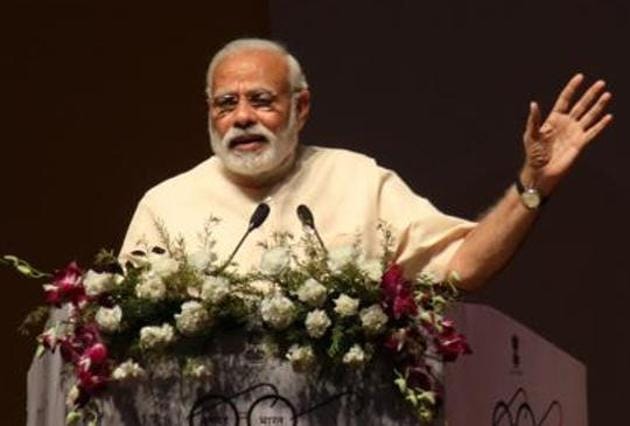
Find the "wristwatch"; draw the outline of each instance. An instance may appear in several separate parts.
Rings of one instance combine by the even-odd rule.
[[[548,200],[538,190],[532,187],[530,188],[525,188],[518,176],[515,181],[515,186],[522,202],[528,209],[534,210],[538,208],[543,205]]]

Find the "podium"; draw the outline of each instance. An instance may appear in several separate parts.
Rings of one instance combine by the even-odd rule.
[[[566,426],[584,426],[588,425],[587,414],[586,369],[584,365],[526,327],[491,307],[472,304],[460,304],[452,310],[451,317],[455,320],[459,330],[465,334],[473,350],[473,354],[460,358],[456,363],[448,364],[445,369],[446,401],[446,415],[449,426]]]
[[[336,384],[319,383],[293,371],[286,361],[271,360],[263,361],[243,338],[225,341],[217,350],[216,376],[210,382],[192,385],[177,375],[156,375],[136,384],[114,385],[104,400],[104,417],[101,425],[144,425],[159,426],[176,425],[247,424],[247,418],[256,417],[260,424],[331,425],[414,425],[418,423],[393,385],[388,369],[377,364],[362,375],[345,378]],[[483,305],[459,304],[450,312],[459,330],[466,335],[473,349],[473,354],[461,357],[456,363],[447,364],[444,369],[446,392],[445,420],[438,421],[435,425],[462,426],[587,426],[586,369],[583,365],[527,328],[492,308]],[[28,426],[63,426],[65,415],[65,394],[70,384],[64,377],[59,355],[46,354],[43,358],[34,360],[28,374]],[[199,404],[212,399],[226,402],[206,416],[205,420],[191,417]],[[285,400],[279,404],[273,395],[280,395]],[[343,393],[349,388],[354,390],[353,394]],[[297,414],[297,422],[291,421]],[[214,401],[210,406],[218,407]]]

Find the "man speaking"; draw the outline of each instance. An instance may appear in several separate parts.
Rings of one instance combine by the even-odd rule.
[[[428,271],[440,278],[457,275],[460,288],[473,291],[504,266],[521,243],[544,204],[585,146],[611,122],[612,116],[604,112],[611,95],[600,80],[578,95],[584,77],[580,74],[573,77],[559,95],[549,115],[543,119],[538,105],[532,101],[523,136],[524,158],[521,170],[515,170],[514,182],[487,214],[476,223],[441,213],[428,200],[414,193],[394,172],[378,166],[373,159],[352,151],[299,145],[299,135],[309,116],[310,91],[299,62],[278,43],[259,39],[240,39],[227,44],[211,61],[207,75],[210,141],[215,155],[193,168],[152,188],[142,198],[133,217],[121,251],[122,259],[163,244],[165,234],[178,239],[189,254],[204,248],[199,235],[211,217],[220,218],[220,225],[213,228],[214,251],[228,268],[233,257],[240,273],[258,267],[264,249],[259,243],[282,231],[300,236],[302,224],[295,213],[300,205],[302,222],[313,213],[322,243],[332,250],[352,243],[361,236],[361,251],[376,259],[382,246],[377,226],[382,220],[390,226],[394,241],[394,259],[409,276]],[[259,363],[246,356],[247,345],[224,341],[214,348],[218,364],[211,392],[227,397],[273,383],[285,401],[299,402],[309,415],[307,424],[371,424],[390,425],[417,424],[417,419],[401,406],[401,402],[378,367],[365,372],[359,381],[343,383],[362,393],[364,407],[358,411],[347,400],[323,407],[332,394],[340,394],[323,383],[316,384],[293,372],[289,364],[275,359]],[[254,210],[257,228],[233,250],[244,229],[253,230],[249,220]],[[261,211],[255,210],[263,201],[267,207]],[[240,410],[251,410],[246,403]]]
[[[215,155],[191,170],[161,183],[146,193],[140,202],[129,227],[121,252],[124,258],[137,248],[160,246],[160,228],[182,239],[188,249],[196,249],[199,233],[211,215],[222,221],[215,231],[217,253],[227,259],[257,204],[265,201],[270,207],[269,217],[250,239],[244,242],[235,259],[240,269],[246,271],[258,264],[262,251],[258,243],[276,232],[289,232],[299,236],[301,225],[295,214],[297,205],[305,204],[314,213],[322,239],[330,247],[349,244],[359,232],[365,253],[374,255],[379,246],[376,224],[382,220],[391,226],[395,237],[395,259],[409,275],[425,270],[441,277],[456,272],[461,289],[471,290],[480,286],[507,263],[528,231],[545,202],[581,152],[613,119],[605,110],[611,96],[602,80],[597,81],[581,94],[577,93],[584,77],[576,74],[561,92],[548,116],[543,119],[538,105],[532,101],[523,136],[524,158],[522,169],[515,171],[514,184],[508,187],[498,202],[477,224],[441,213],[427,200],[417,195],[392,171],[379,167],[373,159],[350,151],[299,145],[299,133],[309,116],[310,94],[305,75],[296,59],[279,44],[263,39],[239,39],[229,43],[212,58],[207,75],[210,141]]]

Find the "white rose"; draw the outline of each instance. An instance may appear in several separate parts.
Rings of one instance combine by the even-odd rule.
[[[135,291],[137,297],[154,301],[162,300],[166,294],[166,286],[161,277],[152,272],[143,275],[140,282],[136,286]]]
[[[355,250],[353,246],[342,246],[333,249],[329,251],[328,256],[327,262],[329,269],[333,272],[340,272],[346,265],[350,264],[355,256]]]
[[[274,328],[279,330],[287,328],[295,319],[295,307],[292,301],[286,297],[281,295],[275,295],[262,300],[260,309],[263,320]]]
[[[209,313],[201,303],[196,301],[189,301],[182,304],[180,314],[175,314],[176,326],[181,333],[185,335],[194,335],[204,328],[212,325],[210,319]]]
[[[98,325],[101,330],[107,333],[113,333],[119,330],[121,322],[122,316],[122,311],[119,305],[112,308],[100,307],[95,315],[95,319]]]
[[[188,262],[192,267],[198,271],[204,271],[212,262],[216,261],[217,257],[215,253],[212,253],[206,250],[200,250],[195,252],[188,256]]]
[[[169,324],[166,323],[161,326],[145,326],[140,331],[140,346],[146,349],[149,349],[166,346],[174,340],[175,334],[173,327]]]
[[[384,327],[389,319],[382,309],[377,303],[367,308],[362,309],[359,314],[362,325],[365,331],[369,334],[377,334],[383,331]]]
[[[354,344],[344,355],[342,361],[344,364],[348,365],[353,368],[360,368],[364,366],[367,360],[366,354],[359,344]]]
[[[201,299],[205,301],[209,301],[215,304],[221,302],[230,292],[230,288],[229,281],[224,277],[211,276],[207,277],[202,285],[201,295]]]
[[[88,270],[83,279],[83,284],[85,288],[87,296],[96,296],[103,293],[110,291],[115,287],[116,283],[116,275],[109,273],[98,273],[92,270]]]
[[[156,274],[161,277],[165,277],[174,273],[179,269],[179,263],[174,259],[165,254],[150,253],[147,257],[149,262],[151,266],[151,270]]]
[[[293,369],[298,372],[305,372],[309,370],[314,365],[315,361],[315,356],[313,350],[311,346],[299,346],[294,344],[289,348],[287,352],[286,357],[291,363]]]
[[[261,262],[261,270],[266,273],[273,275],[277,274],[281,272],[289,266],[290,260],[290,254],[288,248],[282,246],[278,246],[265,251],[262,257]]]
[[[196,357],[194,358],[188,358],[184,367],[184,374],[185,376],[197,379],[208,378],[212,376],[214,368],[212,361],[206,357]]]
[[[134,379],[138,379],[145,376],[145,371],[141,366],[130,359],[122,363],[117,366],[112,373],[112,379],[119,381]]]
[[[320,309],[309,312],[306,317],[305,324],[307,331],[310,336],[314,338],[319,338],[323,336],[332,323],[330,319],[324,310],[318,310]]]
[[[335,306],[334,311],[343,317],[351,316],[356,314],[358,309],[359,304],[359,300],[352,298],[345,294],[341,294],[338,298],[334,300]]]
[[[370,280],[376,282],[380,282],[383,274],[382,264],[380,260],[376,259],[360,259],[359,266],[360,270],[364,272]]]
[[[312,278],[310,278],[304,282],[297,291],[297,295],[299,300],[312,306],[321,306],[325,302],[327,295],[327,288],[316,280]]]

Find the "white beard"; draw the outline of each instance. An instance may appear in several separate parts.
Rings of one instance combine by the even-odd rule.
[[[263,125],[259,123],[246,129],[242,129],[232,126],[226,133],[222,139],[209,121],[209,131],[212,150],[229,172],[243,176],[254,177],[272,172],[283,164],[287,158],[294,154],[298,143],[298,129],[296,117],[296,110],[292,104],[289,120],[286,126],[276,134]],[[233,139],[244,135],[263,135],[267,141],[262,150],[255,152],[243,152],[230,149],[230,144]]]

